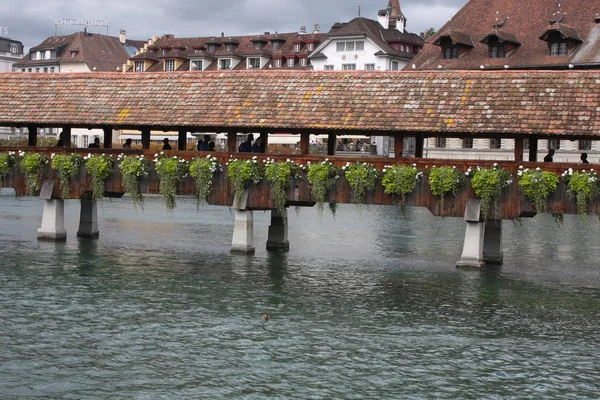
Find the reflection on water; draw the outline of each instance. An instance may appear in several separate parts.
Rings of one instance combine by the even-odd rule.
[[[290,253],[267,253],[264,249],[270,214],[255,212],[255,256],[229,254],[234,216],[229,209],[209,206],[197,211],[193,199],[180,199],[176,211],[167,213],[158,199],[148,198],[145,211],[136,211],[126,199],[103,202],[99,208],[99,240],[77,239],[78,202],[66,202],[67,243],[36,242],[36,231],[41,222],[42,203],[38,200],[1,197],[0,202],[0,398],[257,398],[420,398],[598,398],[600,319],[600,237],[594,234],[600,221],[566,217],[562,228],[547,215],[504,225],[505,266],[478,271],[455,270],[462,246],[464,223],[461,219],[432,217],[426,210],[371,207],[340,206],[335,220],[327,213],[319,219],[314,210],[290,211]],[[274,318],[266,323],[260,317],[267,311]]]

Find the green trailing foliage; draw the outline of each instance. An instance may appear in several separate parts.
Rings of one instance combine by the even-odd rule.
[[[440,200],[440,207],[443,208],[444,204],[445,196],[450,193],[456,195],[464,186],[466,182],[465,175],[460,170],[453,166],[447,166],[437,167],[433,166],[429,171],[429,176],[428,181],[433,195],[437,196]]]
[[[382,184],[384,188],[384,193],[393,195],[400,196],[402,204],[406,200],[406,196],[411,194],[415,189],[417,184],[423,173],[418,170],[416,164],[404,166],[396,165],[392,166],[386,165],[383,170]]]
[[[168,210],[173,210],[176,206],[176,202],[177,186],[178,182],[186,178],[189,172],[189,163],[185,160],[176,156],[170,157],[161,152],[160,154],[156,154],[154,159],[155,169],[160,178],[159,191],[163,198],[165,205]]]
[[[542,171],[539,167],[534,170],[530,170],[526,168],[520,167],[517,173],[519,187],[520,187],[524,197],[532,203],[536,212],[541,213],[545,212],[547,199],[557,188],[559,181],[558,176],[552,172]]]
[[[277,162],[273,159],[267,158],[265,161],[265,176],[271,187],[271,193],[276,207],[285,220],[285,212],[287,200],[287,191],[290,187],[291,177],[299,178],[301,169],[296,163],[288,159],[284,162]]]
[[[22,151],[19,151],[20,164],[21,171],[25,174],[27,191],[27,195],[31,196],[32,195],[41,188],[41,183],[43,168],[48,162],[48,158],[45,154],[31,153],[26,153]]]
[[[215,174],[221,167],[219,162],[214,156],[208,155],[207,157],[195,158],[190,164],[190,174],[195,183],[197,196],[197,207],[199,207],[205,203],[212,189],[213,178]]]
[[[0,153],[0,183],[1,185],[10,173],[11,169],[13,168],[16,163],[16,153],[12,151]]]
[[[578,215],[583,217],[588,215],[590,202],[598,196],[599,190],[597,173],[593,169],[577,172],[570,168],[561,175],[567,184],[568,188],[568,196],[576,201]]]
[[[372,164],[356,162],[357,163],[348,163],[341,168],[352,191],[354,203],[358,205],[363,204],[366,197],[369,192],[373,192],[375,190],[375,186],[380,176],[379,172]]]
[[[140,189],[140,181],[147,178],[149,174],[150,164],[148,160],[143,155],[137,156],[125,156],[124,154],[120,154],[117,159],[117,164],[121,172],[122,178],[122,182],[125,192],[129,194],[133,202],[134,207],[140,206],[143,210],[144,202],[143,194]]]
[[[78,154],[72,154],[68,155],[62,154],[51,154],[51,165],[54,170],[56,170],[59,178],[59,185],[62,199],[67,199],[70,195],[70,184],[72,179],[78,176],[84,163],[84,160],[82,156]]]
[[[257,161],[257,157],[255,156],[251,159],[241,160],[232,158],[227,164],[227,174],[232,185],[232,191],[234,195],[234,207],[239,207],[244,191],[249,188],[249,186],[253,184],[255,185],[260,183],[264,176],[264,166]]]
[[[92,182],[92,200],[99,200],[103,198],[105,193],[105,182],[112,173],[115,163],[113,158],[104,154],[100,155],[93,155],[89,154],[84,157],[87,174],[91,176]]]
[[[472,178],[471,183],[474,191],[481,201],[481,212],[485,220],[498,217],[498,211],[499,201],[502,194],[502,189],[510,185],[514,181],[511,173],[495,164],[490,168],[482,168],[478,167],[475,169],[469,168],[466,174]]]
[[[327,159],[321,163],[313,164],[308,162],[306,167],[307,171],[307,177],[311,188],[311,192],[316,202],[318,212],[321,216],[325,205],[324,204],[327,199],[327,195],[329,190],[339,177],[338,172],[340,170]],[[332,209],[330,204],[330,208],[335,216],[335,207]]]

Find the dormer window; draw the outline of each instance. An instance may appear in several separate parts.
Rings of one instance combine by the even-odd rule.
[[[144,72],[144,62],[142,61],[135,61],[135,72]]]
[[[165,71],[170,72],[175,71],[175,60],[171,59],[172,60],[165,60],[164,65],[164,69]]]
[[[308,61],[307,58],[301,58],[300,61],[300,66],[305,67],[308,65]]]
[[[226,44],[225,48],[227,52],[228,51],[232,51],[233,49],[233,44]]]
[[[287,66],[290,67],[294,67],[295,61],[295,59],[293,58],[288,58],[287,61]]]
[[[453,46],[448,46],[443,49],[444,53],[444,59],[458,59],[459,51],[459,47],[455,45]]]
[[[314,51],[314,43],[310,42],[308,43],[307,44],[307,51],[311,51],[310,52]]]
[[[488,50],[489,58],[495,59],[498,58],[505,58],[510,55],[512,51],[522,44],[517,39],[516,35],[500,30],[495,30],[483,39],[480,42],[488,45]]]
[[[212,43],[210,44],[209,44],[207,49],[208,53],[214,54],[216,50],[216,44]]]
[[[564,56],[568,55],[568,42],[564,41],[559,41],[561,42],[556,42],[550,43],[550,55],[553,56]]]
[[[293,48],[294,52],[300,52],[301,48],[301,44],[299,43],[294,43]]]
[[[190,70],[193,71],[202,71],[203,69],[203,61],[201,60],[192,60],[190,63]]]
[[[451,60],[460,58],[465,53],[472,48],[475,47],[472,39],[470,35],[455,31],[452,31],[447,34],[440,35],[434,45],[441,47],[443,53],[444,59]]]
[[[274,61],[275,67],[277,67],[278,68],[282,66],[282,59],[280,58],[276,58]]]
[[[275,42],[272,42],[272,50],[275,51],[279,50],[281,45],[281,42],[277,41],[273,41]]]
[[[583,42],[577,30],[561,23],[554,23],[540,38],[548,43],[549,51],[549,56],[566,56],[576,47]]]
[[[254,45],[254,50],[261,50],[261,43],[259,42],[255,42]]]
[[[10,43],[9,48],[10,46],[9,52],[13,54],[17,54],[19,52],[18,47],[18,45],[14,43]]]

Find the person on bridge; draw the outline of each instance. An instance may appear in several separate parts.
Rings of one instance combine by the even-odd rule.
[[[544,157],[543,161],[546,162],[553,162],[553,157],[555,153],[555,151],[554,149],[550,149],[547,155]]]
[[[100,142],[99,138],[95,138],[93,143],[90,143],[88,147],[89,148],[100,148]]]
[[[587,160],[588,156],[587,153],[582,153],[580,157],[581,161],[581,162],[586,164],[590,162]]]
[[[131,144],[132,146],[132,139],[128,138],[123,146],[123,149],[130,149],[132,148]]]
[[[264,140],[265,139],[261,136],[262,137],[258,137],[254,144],[252,146],[252,152],[255,153],[265,153]]]
[[[172,148],[170,144],[169,145],[169,140],[168,138],[164,138],[163,141],[164,145],[163,146],[163,150],[172,150]]]
[[[249,134],[246,141],[241,144],[238,149],[239,152],[252,152],[252,142],[254,139],[253,134]]]
[[[204,140],[202,140],[198,141],[197,150],[200,151],[208,151],[208,146],[210,141],[210,137],[207,135],[205,135]]]

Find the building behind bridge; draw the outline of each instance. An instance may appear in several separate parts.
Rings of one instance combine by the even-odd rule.
[[[546,70],[595,69],[600,67],[600,8],[597,0],[537,0],[533,1],[499,0],[479,1],[471,0],[426,43],[422,52],[407,65],[406,70]],[[462,138],[452,138],[433,137],[426,139],[424,152],[427,156],[439,158],[480,159],[512,159],[515,140],[502,138],[473,139],[467,135]],[[600,142],[588,140],[575,141],[553,139],[539,141],[540,158],[547,149],[556,149],[555,161],[578,161],[581,152],[587,152],[595,163],[600,155]],[[548,88],[547,96],[553,97],[552,89]],[[528,144],[527,139],[524,144],[527,150]],[[548,113],[555,112],[549,108]]]
[[[5,37],[0,36],[0,73],[2,73],[14,71],[13,64],[23,58],[24,48],[22,42]],[[5,139],[16,135],[20,131],[16,128],[0,127],[0,139]],[[6,28],[0,27],[0,35],[1,35],[9,30]]]

